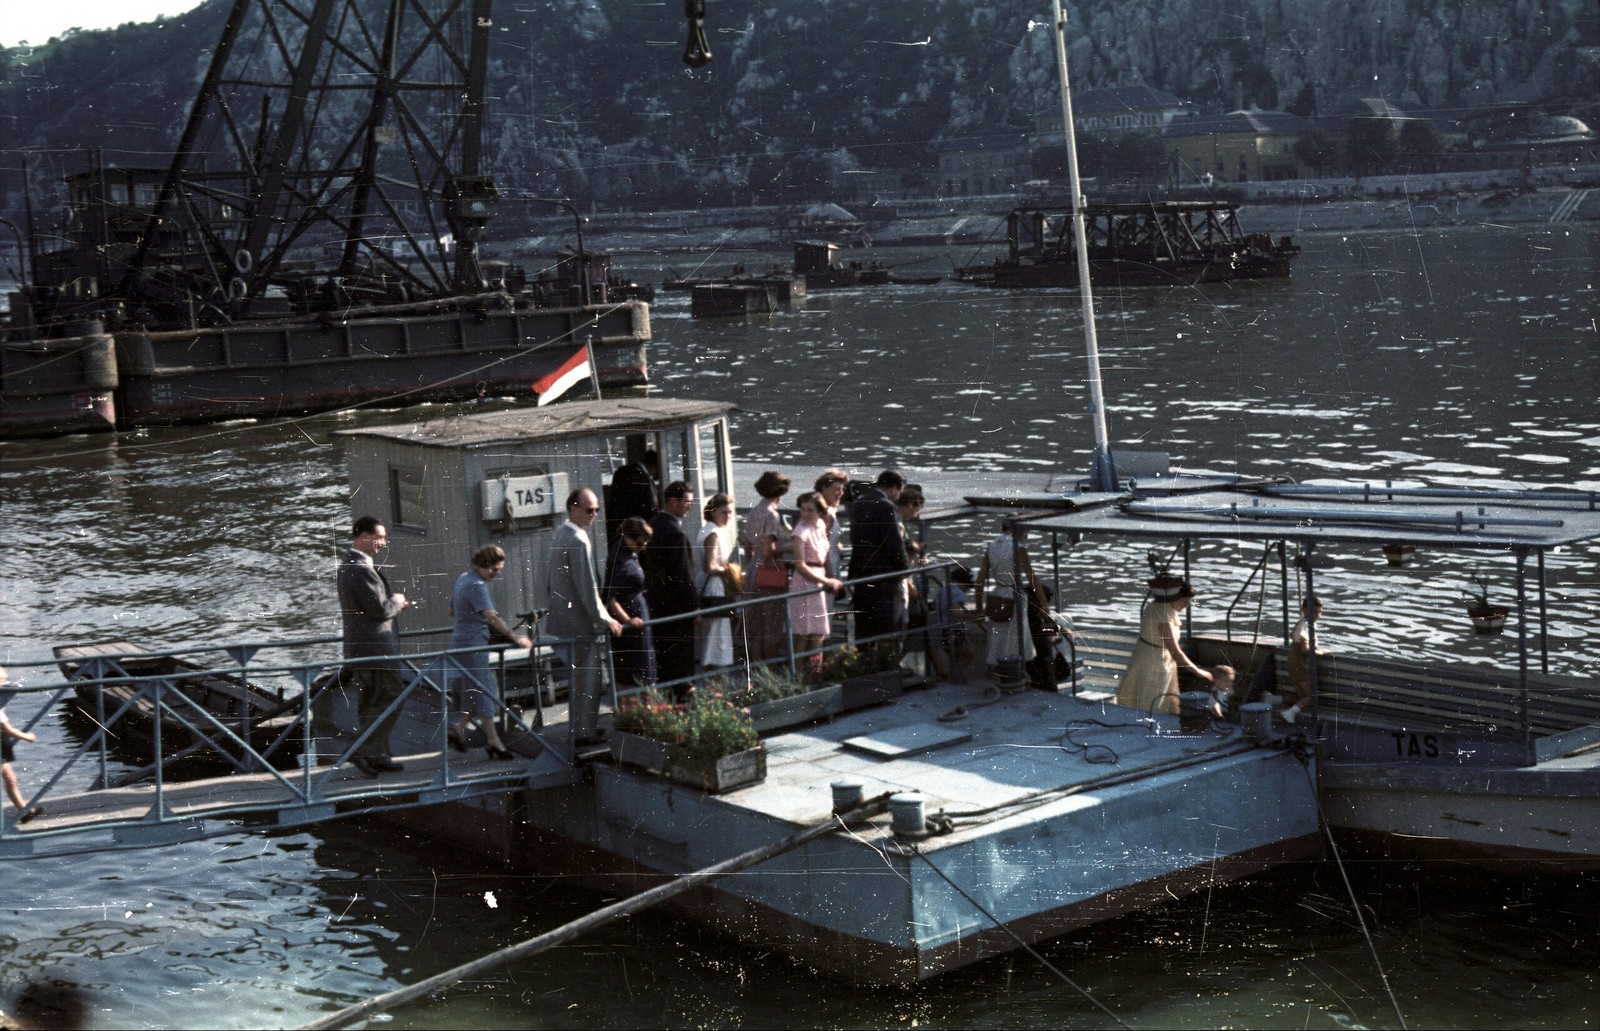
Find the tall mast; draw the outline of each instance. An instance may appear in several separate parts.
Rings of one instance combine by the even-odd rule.
[[[1084,325],[1087,368],[1094,438],[1094,446],[1089,474],[1090,489],[1096,491],[1115,491],[1119,488],[1109,442],[1099,357],[1087,240],[1085,211],[1087,202],[1082,192],[1079,174],[1065,40],[1066,19],[1059,0],[1052,0],[1055,32],[1055,45],[1060,85],[1064,134],[1066,140],[1070,191],[1072,198],[1072,229],[1075,242]]]

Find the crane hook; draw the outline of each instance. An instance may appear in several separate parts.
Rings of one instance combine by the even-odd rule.
[[[712,56],[705,33],[704,22],[706,11],[706,0],[685,0],[685,15],[689,24],[688,40],[683,59],[685,64],[692,68],[699,68],[710,62]]]

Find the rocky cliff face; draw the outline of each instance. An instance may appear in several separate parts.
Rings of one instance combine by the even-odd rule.
[[[693,72],[680,63],[686,29],[677,4],[640,5],[613,0],[501,0],[491,56],[489,159],[501,181],[522,189],[614,205],[770,200],[842,166],[930,170],[933,142],[1029,128],[1057,103],[1048,3],[975,3],[968,0],[725,0],[711,5],[707,26],[714,61]],[[1445,111],[1522,101],[1593,119],[1600,90],[1600,5],[1590,0],[1079,0],[1069,4],[1069,59],[1076,88],[1143,83],[1171,92],[1206,111],[1251,104],[1312,114],[1354,93]],[[82,164],[71,152],[98,146],[120,164],[163,164],[201,77],[228,3],[215,0],[189,15],[153,25],[82,34],[0,56],[0,120],[9,154],[0,178],[0,210],[16,211],[22,153],[39,187]]]

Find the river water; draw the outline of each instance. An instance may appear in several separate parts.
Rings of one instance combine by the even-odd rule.
[[[1600,488],[1600,354],[1596,323],[1600,229],[1588,223],[1311,235],[1291,282],[1099,294],[1097,319],[1114,447],[1168,451],[1179,466],[1330,479]],[[344,822],[297,834],[230,836],[187,845],[0,865],[0,1009],[15,1014],[54,1001],[90,1027],[285,1026],[420,978],[581,915],[608,900],[566,887],[559,873],[510,872],[368,823]],[[1593,879],[1503,876],[1365,858],[1346,864],[1372,938],[1363,937],[1336,865],[1301,864],[1048,943],[1040,953],[1131,1026],[1340,1027],[1409,1026],[1574,1027],[1592,1020],[1600,939]],[[273,424],[250,423],[0,445],[0,663],[45,659],[52,644],[118,636],[156,644],[328,635],[337,631],[331,571],[343,544],[349,497],[335,428],[423,414],[363,412]],[[654,380],[664,392],[737,401],[734,444],[741,458],[845,466],[865,475],[886,464],[968,469],[1083,470],[1091,446],[1076,294],[1004,293],[951,284],[814,294],[794,310],[745,323],[691,320],[685,295],[664,295],[654,310]],[[773,952],[648,914],[383,1019],[401,1027],[1104,1026],[1106,1017],[1026,954],[981,964],[914,991],[847,988],[796,969]],[[1509,558],[1426,556],[1387,576],[1380,556],[1347,554],[1320,580],[1328,641],[1478,663],[1510,662],[1515,642],[1467,633],[1459,602],[1475,570],[1500,599],[1511,598]],[[1593,675],[1597,548],[1550,556],[1553,669]],[[1064,603],[1098,621],[1134,619],[1141,557],[1080,545],[1064,553]],[[1253,556],[1216,548],[1196,555],[1196,627],[1212,629]],[[25,786],[40,780],[69,731],[50,713],[16,764]],[[976,256],[896,249],[877,256],[908,273],[931,274]],[[970,531],[934,531],[939,553],[961,558],[975,550]],[[787,260],[786,255],[709,255],[706,270]],[[673,259],[619,259],[629,273],[656,282]],[[34,715],[19,698],[14,723]]]

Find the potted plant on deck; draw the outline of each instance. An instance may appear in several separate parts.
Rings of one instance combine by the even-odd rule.
[[[843,712],[889,701],[903,693],[910,672],[900,666],[901,657],[895,642],[875,642],[861,647],[843,646],[829,653],[824,659],[820,680],[840,683],[841,692],[840,703]]]
[[[725,693],[729,701],[748,710],[753,726],[758,733],[767,733],[831,717],[841,711],[839,701],[842,688],[836,683],[810,683],[792,675],[782,666],[753,667],[743,687]]]
[[[1476,597],[1468,600],[1467,607],[1468,614],[1476,633],[1497,633],[1503,630],[1509,611],[1508,607],[1490,603],[1487,596],[1487,586],[1475,571],[1470,575],[1477,588]]]
[[[668,779],[718,794],[766,779],[766,753],[752,725],[749,713],[717,691],[695,690],[687,704],[672,704],[651,692],[620,704],[613,718],[612,753],[620,764],[657,773]]]

